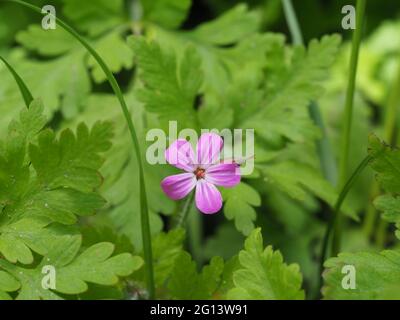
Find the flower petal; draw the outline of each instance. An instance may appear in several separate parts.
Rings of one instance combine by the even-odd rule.
[[[222,138],[218,135],[214,133],[203,133],[199,139],[197,146],[197,163],[201,165],[204,168],[206,168],[217,161],[221,150],[223,146],[223,142]]]
[[[195,159],[193,150],[191,144],[187,141],[183,139],[178,139],[171,144],[169,148],[165,152],[165,157],[168,163],[178,168],[186,171],[191,172],[195,169],[194,166]]]
[[[213,165],[206,169],[205,179],[209,182],[218,186],[228,187],[232,187],[236,185],[240,182],[241,178],[240,171],[240,166],[234,163],[220,163],[222,164]]]
[[[217,212],[221,209],[222,205],[222,198],[221,194],[217,188],[212,184],[203,179],[197,180],[195,199],[196,205],[199,210],[203,213],[208,214],[213,214]]]
[[[170,198],[174,200],[178,200],[183,198],[190,193],[196,185],[196,179],[193,173],[181,173],[183,174],[172,175],[167,177],[161,182],[161,186],[165,194]]]

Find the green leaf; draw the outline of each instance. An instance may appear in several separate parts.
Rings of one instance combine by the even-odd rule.
[[[0,290],[7,292],[12,292],[18,290],[20,287],[20,283],[12,276],[8,273],[4,271],[0,271]]]
[[[19,285],[13,284],[13,291],[18,290],[18,294],[17,299],[61,299],[56,293],[73,294],[77,294],[85,292],[88,288],[87,282],[109,286],[117,284],[118,278],[127,276],[142,266],[143,262],[142,258],[125,253],[113,256],[114,246],[110,243],[105,242],[94,245],[77,255],[81,244],[81,236],[65,236],[52,244],[47,255],[45,255],[39,265],[33,268],[26,268],[12,264],[5,260],[0,259],[0,268],[6,271],[9,276],[13,276],[18,281]],[[43,271],[45,266],[50,266],[54,267],[55,273],[55,289],[50,290],[43,288],[42,283],[44,275]]]
[[[219,257],[213,257],[208,265],[203,268],[201,273],[197,272],[195,263],[187,252],[182,252],[176,261],[173,271],[168,283],[168,288],[173,299],[210,299],[217,289],[219,285],[224,267],[223,259]]]
[[[169,276],[170,277],[174,267],[176,265],[177,259],[183,250],[183,243],[185,236],[185,229],[174,229],[167,233],[161,233],[154,238],[153,243],[153,261],[155,277],[156,286],[162,286]]]
[[[180,26],[185,19],[187,15],[191,5],[192,0],[142,0],[141,3],[143,7],[143,12],[145,20],[153,22],[163,27],[172,29]]]
[[[400,283],[400,255],[399,251],[391,250],[387,250],[380,253],[367,252],[351,253],[342,253],[337,257],[329,259],[324,264],[326,268],[324,275],[325,284],[322,291],[325,299],[346,300],[352,299],[357,300],[400,299],[399,289]],[[342,267],[349,266],[354,267],[355,273],[355,289],[346,289],[342,286],[342,282],[347,283],[346,276],[351,274]]]
[[[139,76],[145,87],[137,91],[137,96],[139,100],[145,104],[146,109],[150,112],[156,113],[162,121],[168,122],[174,120],[178,122],[180,128],[197,126],[197,118],[194,109],[194,105],[195,99],[202,82],[202,74],[200,68],[201,61],[196,51],[193,47],[188,47],[185,52],[183,57],[178,64],[175,54],[165,53],[156,42],[148,42],[142,38],[136,37],[130,37],[128,41],[132,47],[140,70]]]
[[[106,35],[102,38],[96,43],[95,48],[104,60],[109,68],[113,73],[117,73],[123,69],[131,69],[133,65],[133,54],[131,50],[124,39],[117,33],[111,33],[108,35]],[[92,69],[92,73],[94,80],[98,83],[104,82],[107,78],[103,71],[99,65],[91,55],[88,61],[88,67]]]
[[[400,192],[400,150],[392,148],[379,140],[375,135],[371,135],[369,139],[369,153],[372,157],[370,164],[371,168],[377,173],[376,177],[382,188],[388,193],[378,197],[374,200],[374,204],[378,210],[383,211],[383,218],[388,221],[396,224],[397,230],[396,235],[400,240],[400,200],[399,196]]]
[[[105,210],[108,221],[120,233],[127,235],[136,249],[141,251],[142,245],[142,239],[140,221],[138,164],[136,156],[133,150],[129,148],[130,138],[126,127],[119,125],[124,120],[118,108],[118,102],[114,96],[108,94],[90,95],[85,110],[79,119],[91,125],[101,119],[105,119],[113,123],[116,131],[112,141],[113,146],[104,156],[106,160],[100,172],[105,179],[100,191],[102,195],[107,201],[109,205]],[[163,223],[158,213],[170,215],[175,208],[175,203],[165,195],[160,187],[160,178],[174,173],[172,166],[150,165],[144,158],[146,187],[149,202],[151,233],[156,234],[162,230]],[[146,129],[142,120],[146,118],[146,123],[150,128],[152,123],[150,115],[143,110],[143,106],[136,101],[131,94],[126,97],[127,103],[135,109],[135,125],[138,129],[139,140],[143,149],[147,147],[145,134]],[[78,119],[68,125],[79,123]]]
[[[254,228],[254,222],[256,218],[256,213],[253,206],[261,206],[261,199],[257,191],[246,183],[242,182],[233,188],[228,188],[221,190],[222,195],[225,202],[224,211],[225,216],[230,220],[234,219],[236,228],[245,235],[249,235]]]
[[[382,217],[389,222],[394,223],[395,223],[397,229],[395,233],[398,239],[399,238],[400,240],[400,197],[396,197],[389,195],[383,195],[378,197],[374,200],[374,204],[378,210],[382,211],[383,213]]]
[[[26,48],[28,49],[37,51],[40,54],[46,56],[56,56],[67,53],[71,50],[75,49],[79,45],[74,41],[73,37],[61,28],[45,30],[39,25],[30,25],[27,30],[19,32],[16,37],[16,40]]]
[[[319,171],[310,165],[292,161],[285,161],[274,164],[263,166],[262,171],[265,175],[265,180],[274,185],[291,196],[292,198],[300,200],[305,200],[308,191],[325,201],[333,207],[337,199],[337,192],[333,186],[325,179]],[[343,206],[344,212],[355,220],[359,220],[357,214],[346,200]]]
[[[377,174],[376,178],[381,185],[385,191],[396,194],[400,193],[400,150],[391,148],[387,145],[382,142],[375,136],[371,134],[369,141],[369,154],[373,157],[370,163],[372,168]]]
[[[260,27],[260,16],[254,11],[248,11],[248,6],[243,3],[237,5],[230,10],[227,11],[216,19],[202,24],[190,34],[195,38],[207,42],[214,45],[227,45],[235,43],[244,38],[254,33]]]
[[[260,136],[269,139],[274,135],[283,136],[293,141],[303,142],[309,139],[314,139],[320,135],[309,116],[307,108],[311,100],[316,100],[322,93],[321,81],[327,77],[329,68],[332,64],[337,53],[340,40],[339,35],[323,36],[320,41],[312,40],[309,45],[307,51],[300,46],[294,48],[290,61],[287,63],[285,49],[282,43],[266,55],[270,57],[266,72],[266,82],[267,95],[263,107],[246,119],[242,120],[241,126],[255,129]]]
[[[124,4],[123,0],[116,0],[112,1],[104,0],[94,0],[82,2],[78,0],[63,0],[64,4],[63,11],[66,17],[67,17],[81,30],[87,32],[91,36],[96,36],[123,23],[126,20],[123,13],[124,11]]]
[[[263,250],[263,241],[261,233],[261,229],[258,228],[252,232],[245,242],[245,248],[239,254],[240,269],[233,272],[233,276],[234,288],[227,292],[227,299],[259,299],[278,300],[283,299],[287,300],[292,299],[304,299],[304,292],[301,288],[302,281],[302,277],[297,264],[286,265],[283,261],[282,254],[278,251],[274,251],[270,245]]]
[[[110,147],[111,127],[109,123],[96,123],[90,131],[84,124],[78,126],[77,137],[69,130],[62,131],[59,141],[51,130],[40,131],[45,123],[42,113],[43,107],[38,100],[32,102],[30,108],[21,112],[20,121],[13,121],[9,127],[9,133],[4,150],[0,154],[0,202],[2,209],[2,214],[0,218],[0,252],[11,262],[19,261],[26,264],[33,262],[33,257],[31,249],[42,255],[46,253],[49,243],[62,232],[54,225],[49,225],[53,222],[68,224],[76,223],[76,215],[89,215],[104,205],[104,199],[94,191],[101,185],[101,178],[98,171],[103,161],[99,154],[105,152]]]

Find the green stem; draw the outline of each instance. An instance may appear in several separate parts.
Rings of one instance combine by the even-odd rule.
[[[195,191],[192,191],[185,201],[184,206],[181,212],[178,216],[177,218],[177,222],[176,227],[183,227],[186,221],[188,215],[192,207],[192,206],[194,199]]]
[[[202,219],[202,215],[195,212],[197,214],[192,214],[188,216],[189,244],[194,259],[200,266],[203,265],[203,255],[202,240],[203,242],[202,236],[203,232]],[[192,211],[197,211],[193,205],[192,207]]]
[[[339,247],[337,247],[335,242],[332,242],[332,247],[330,252],[328,252],[329,243],[332,233],[335,229],[339,215],[341,206],[347,195],[350,190],[358,178],[371,160],[372,156],[368,154],[358,166],[347,182],[342,189],[337,199],[335,204],[333,213],[327,227],[324,238],[320,258],[320,269],[319,276],[322,277],[323,267],[324,262],[328,257],[337,255],[339,251]],[[322,278],[320,278],[321,283],[322,285]]]
[[[367,239],[371,239],[370,238],[373,232],[375,225],[376,225],[377,211],[375,207],[372,203],[373,199],[377,196],[379,195],[380,189],[379,191],[379,186],[375,179],[373,180],[371,188],[368,199],[368,205],[363,225],[363,231]]]
[[[25,104],[28,109],[30,105],[33,100],[33,97],[30,91],[22,79],[9,63],[6,60],[6,59],[1,56],[0,55],[0,60],[2,60],[10,72],[13,76],[19,88],[21,94],[25,103]]]
[[[329,141],[327,134],[319,108],[318,104],[315,102],[311,102],[309,106],[309,113],[313,121],[319,128],[322,134],[322,138],[316,141],[316,147],[322,171],[326,179],[332,183],[332,185],[336,185],[337,171],[335,160]],[[303,39],[301,30],[291,0],[282,0],[286,20],[291,34],[292,40],[294,45],[303,45]]]
[[[154,299],[155,292],[153,266],[152,259],[152,252],[151,237],[147,199],[145,186],[143,162],[141,155],[140,145],[137,136],[130,112],[127,106],[121,90],[114,76],[107,66],[105,62],[86,40],[81,36],[71,27],[62,20],[60,18],[54,17],[59,25],[78,40],[88,51],[98,63],[106,75],[109,82],[120,104],[121,108],[129,129],[131,138],[138,161],[140,191],[139,191],[141,210],[141,221],[142,237],[145,263],[147,267],[146,270],[147,285],[150,299]],[[42,14],[41,9],[40,8],[20,0],[5,0],[7,1],[16,3],[22,5]]]
[[[359,51],[361,40],[366,3],[366,0],[357,0],[356,12],[356,28],[353,34],[349,75],[344,114],[344,119],[343,121],[344,125],[342,133],[341,141],[339,169],[339,175],[338,179],[339,183],[339,188],[342,188],[347,179],[348,173],[348,164],[350,140],[352,123],[353,108],[356,79],[358,61]],[[338,250],[340,249],[340,245],[342,229],[342,214],[339,212],[336,220],[335,229],[333,236],[334,247]]]
[[[350,140],[352,121],[355,86],[359,52],[365,10],[366,0],[357,0],[356,15],[356,28],[353,34],[349,74],[345,105],[343,124],[344,123],[341,140],[341,154],[339,168],[339,189],[343,186],[347,179],[348,164]]]
[[[292,4],[291,0],[282,0],[285,16],[292,38],[294,44],[297,45],[303,45],[303,39],[302,34],[297,18],[295,11]]]

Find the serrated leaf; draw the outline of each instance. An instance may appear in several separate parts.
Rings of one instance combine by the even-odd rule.
[[[59,141],[51,130],[40,131],[45,123],[42,113],[43,108],[40,102],[34,100],[28,110],[22,112],[19,121],[15,121],[10,124],[8,137],[5,148],[0,156],[0,201],[2,208],[2,214],[0,218],[0,252],[8,259],[13,262],[19,261],[26,264],[33,262],[32,249],[42,255],[46,253],[48,244],[58,233],[54,226],[48,227],[53,221],[68,224],[76,223],[76,215],[88,215],[104,205],[104,199],[94,191],[100,186],[101,180],[98,170],[103,162],[99,155],[110,147],[111,126],[106,123],[98,123],[90,130],[83,124],[78,127],[77,136],[67,130],[62,133]],[[30,143],[29,152],[27,147]]]
[[[179,27],[186,17],[188,13],[192,0],[142,0],[141,2],[143,9],[144,19],[148,21],[156,23],[163,27],[172,29]]]
[[[145,87],[137,91],[137,96],[140,101],[144,103],[147,110],[158,115],[161,121],[167,122],[174,120],[178,123],[180,128],[193,127],[197,127],[197,118],[194,109],[194,102],[202,81],[202,74],[200,70],[200,59],[193,47],[188,47],[185,52],[181,61],[178,62],[175,54],[164,52],[156,42],[148,42],[142,38],[136,37],[130,37],[128,41],[132,47],[135,55],[140,72],[139,76]]]
[[[261,206],[261,199],[259,195],[256,190],[247,184],[242,182],[234,188],[227,188],[222,190],[223,198],[225,202],[224,211],[225,216],[230,220],[234,220],[236,228],[245,235],[249,235],[254,228],[254,222],[256,218],[256,213],[253,206]]]
[[[324,273],[324,282],[323,293],[325,299],[346,300],[399,299],[400,295],[398,290],[391,290],[398,288],[400,284],[400,252],[393,250],[387,250],[380,253],[367,252],[351,253],[342,253],[337,257],[327,260],[324,265],[326,269]],[[355,276],[355,288],[347,289],[341,285],[343,281],[347,283],[345,276]],[[350,275],[349,271],[342,272],[344,266],[350,266],[354,267],[355,272]]]
[[[201,273],[197,272],[195,263],[187,252],[182,252],[177,259],[171,276],[168,283],[168,288],[173,299],[209,299],[217,289],[220,281],[224,266],[223,258],[217,257],[213,257],[208,265],[203,268]]]
[[[263,241],[261,233],[261,229],[255,229],[245,241],[245,248],[239,254],[239,260],[241,267],[233,273],[234,288],[227,292],[227,299],[259,299],[278,300],[283,299],[287,300],[292,299],[304,299],[304,293],[301,289],[302,277],[297,264],[286,265],[283,261],[282,254],[278,251],[273,251],[271,245],[263,249]]]
[[[88,33],[92,36],[96,36],[124,22],[125,18],[123,13],[124,11],[124,5],[123,0],[116,0],[112,1],[104,0],[93,0],[82,2],[78,0],[63,0],[64,4],[63,11],[66,16],[77,25],[79,29]]]
[[[295,47],[289,66],[285,61],[285,51],[282,43],[280,47],[276,47],[270,54],[272,59],[268,64],[266,73],[267,85],[267,96],[265,100],[265,107],[261,108],[259,112],[255,113],[250,117],[243,120],[241,125],[244,127],[254,128],[258,134],[268,139],[274,134],[278,134],[287,138],[293,141],[300,141],[305,142],[307,139],[319,137],[319,133],[309,116],[307,107],[311,101],[316,99],[322,93],[321,81],[325,79],[328,73],[328,69],[334,61],[341,38],[337,35],[325,36],[320,41],[314,40],[310,42],[307,52],[303,47]]]
[[[372,157],[370,165],[376,173],[376,178],[382,187],[388,194],[377,197],[374,201],[374,205],[378,208],[376,209],[383,211],[383,218],[388,221],[396,224],[397,229],[400,229],[400,201],[399,197],[400,191],[400,150],[390,147],[383,142],[380,141],[375,135],[371,135],[369,139],[369,153]],[[400,240],[400,231],[396,230],[396,235]]]
[[[110,243],[105,242],[94,245],[77,255],[81,242],[80,236],[65,236],[53,243],[48,253],[43,258],[39,265],[33,268],[26,268],[12,264],[5,260],[0,259],[0,267],[17,280],[21,287],[20,289],[14,283],[14,291],[18,290],[18,294],[17,299],[27,300],[28,299],[61,299],[56,292],[67,294],[78,294],[84,292],[88,289],[87,282],[110,286],[115,285],[118,281],[118,277],[127,276],[142,266],[143,262],[142,258],[125,253],[114,256],[111,256],[115,247]],[[52,266],[55,271],[55,289],[50,290],[43,288],[42,281],[44,276],[42,268],[46,266]]]
[[[244,3],[237,5],[230,10],[227,11],[222,15],[216,19],[202,24],[192,32],[192,36],[201,41],[207,42],[214,45],[228,45],[236,42],[254,33],[259,28],[260,22],[260,16],[254,11],[248,11],[248,6]]]

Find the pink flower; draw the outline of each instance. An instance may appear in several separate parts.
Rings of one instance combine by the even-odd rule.
[[[218,212],[222,206],[222,196],[216,186],[231,187],[237,185],[240,181],[240,167],[235,163],[219,162],[219,155],[223,146],[223,140],[219,135],[212,133],[206,133],[201,135],[196,148],[196,156],[189,142],[183,139],[179,139],[172,143],[170,147],[165,152],[165,157],[168,163],[187,172],[166,177],[161,183],[161,187],[167,196],[174,200],[182,199],[186,196],[195,188],[195,202],[198,209],[205,214],[212,214]]]

